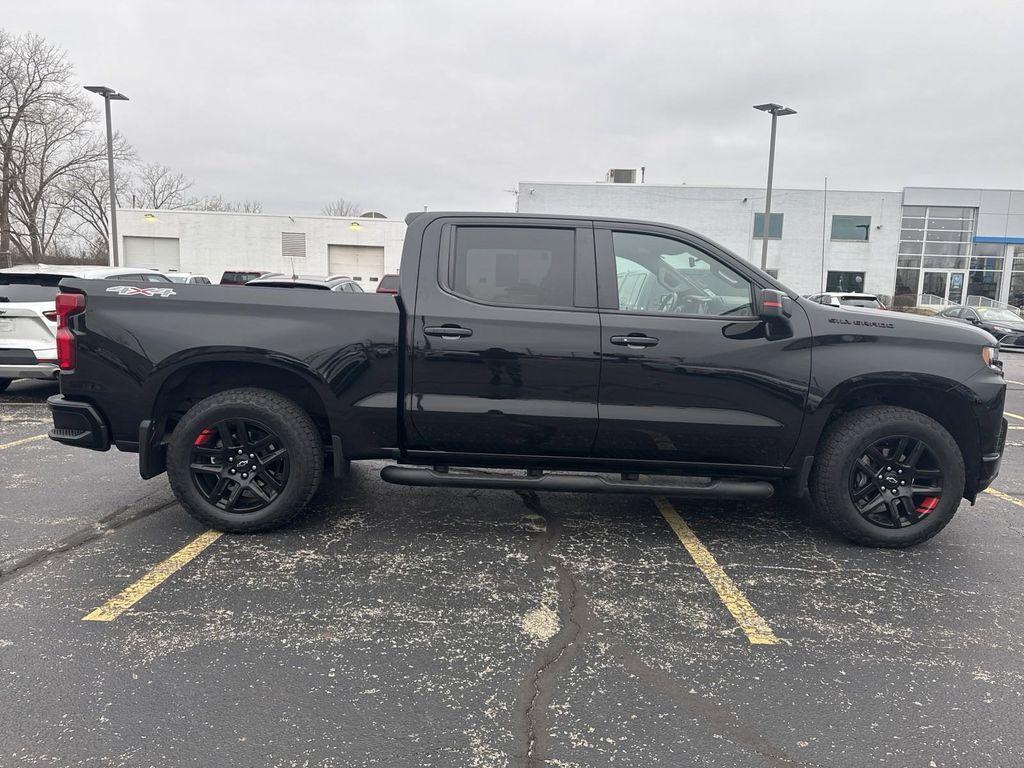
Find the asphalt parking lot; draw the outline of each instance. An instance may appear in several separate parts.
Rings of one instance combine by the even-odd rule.
[[[683,500],[405,488],[381,483],[375,465],[356,465],[347,484],[327,483],[298,525],[266,536],[230,536],[207,532],[176,507],[164,477],[142,482],[133,455],[70,450],[41,437],[49,426],[44,400],[56,387],[19,381],[0,401],[0,764],[76,766],[810,766],[1020,766],[1024,749],[1024,355],[1006,354],[1010,434],[1000,477],[974,508],[965,503],[949,528],[925,546],[898,552],[861,549],[835,537],[793,505],[700,504]]]

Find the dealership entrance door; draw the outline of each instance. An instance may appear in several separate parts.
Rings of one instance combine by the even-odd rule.
[[[929,270],[924,270],[921,291],[922,296],[934,296],[954,304],[962,304],[965,298],[966,278],[966,271],[958,270]]]

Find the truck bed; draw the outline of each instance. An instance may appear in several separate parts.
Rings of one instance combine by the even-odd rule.
[[[105,415],[111,444],[132,452],[148,439],[158,446],[165,424],[151,423],[148,436],[140,436],[140,427],[170,392],[192,388],[201,395],[205,382],[224,384],[224,376],[237,380],[236,386],[254,385],[259,376],[281,375],[324,405],[318,417],[326,438],[345,432],[347,456],[380,455],[381,446],[397,446],[397,397],[400,367],[399,340],[402,312],[397,296],[279,288],[161,285],[125,281],[63,280],[61,289],[86,295],[86,312],[70,319],[78,341],[75,375],[62,377],[62,395],[67,399],[93,404]]]

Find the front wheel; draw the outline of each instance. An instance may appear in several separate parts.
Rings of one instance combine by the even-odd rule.
[[[900,407],[881,406],[859,409],[843,416],[832,425],[822,439],[811,481],[811,491],[817,513],[830,527],[851,540],[867,546],[897,548],[910,546],[927,540],[943,529],[956,513],[963,495],[965,476],[963,459],[957,444],[947,430],[924,414]]]
[[[322,442],[315,426],[307,413],[291,400],[271,391],[247,388],[226,391],[204,399],[188,411],[173,431],[168,448],[167,465],[170,484],[178,500],[191,515],[205,524],[223,531],[242,533],[265,531],[286,524],[308,503],[320,482],[323,462]]]

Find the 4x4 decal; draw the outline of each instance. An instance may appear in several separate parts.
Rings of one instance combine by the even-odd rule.
[[[139,296],[152,297],[156,296],[165,297],[176,295],[176,291],[171,288],[139,287],[130,286],[111,286],[106,289],[107,292],[112,292],[117,293],[123,296]]]

